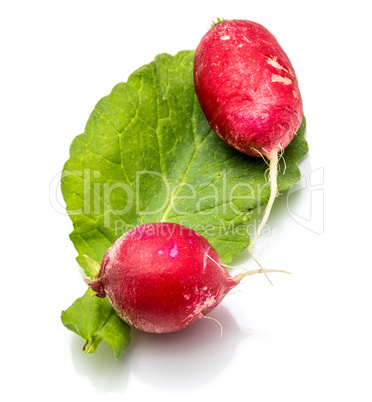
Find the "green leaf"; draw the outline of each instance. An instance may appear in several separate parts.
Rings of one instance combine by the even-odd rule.
[[[116,315],[107,298],[101,299],[94,296],[96,294],[89,288],[84,295],[76,300],[67,310],[62,311],[61,318],[62,322],[66,327],[86,340],[83,350],[86,353],[93,353],[104,339],[114,350],[115,357],[118,358],[128,345],[130,341],[130,327]]]
[[[98,102],[89,119],[84,133],[76,137],[71,146],[70,157],[63,168],[62,191],[74,228],[71,238],[79,254],[78,261],[89,276],[91,272],[84,255],[100,262],[108,247],[125,231],[143,223],[163,220],[181,223],[196,229],[213,244],[226,263],[247,247],[249,236],[242,230],[234,230],[246,220],[247,214],[259,205],[268,202],[269,188],[265,174],[267,167],[262,159],[248,157],[234,150],[222,142],[210,128],[199,106],[193,84],[193,51],[183,51],[174,56],[164,54],[157,56],[153,62],[144,66],[132,74],[126,83],[117,84],[110,94]],[[287,189],[301,177],[296,163],[308,152],[304,136],[305,124],[285,152],[286,172],[282,166],[278,179],[280,192]]]
[[[267,204],[270,192],[265,174],[267,166],[264,160],[247,156],[234,150],[223,142],[211,129],[198,103],[193,84],[193,51],[182,51],[174,56],[163,54],[157,56],[153,62],[140,68],[129,77],[126,83],[120,83],[113,88],[112,92],[97,103],[87,123],[84,133],[76,137],[71,145],[70,156],[64,167],[62,178],[62,191],[74,229],[70,236],[78,253],[77,260],[88,276],[94,276],[85,256],[100,263],[110,245],[126,231],[140,224],[158,221],[176,222],[192,228],[207,238],[226,263],[245,249],[249,243],[248,226],[251,212],[260,205]],[[286,190],[301,178],[297,163],[307,153],[307,145],[304,138],[305,126],[304,122],[284,155],[286,170],[282,160],[278,181],[279,191]]]

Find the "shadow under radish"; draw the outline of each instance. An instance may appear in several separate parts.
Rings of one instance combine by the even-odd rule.
[[[138,331],[133,331],[133,346],[130,358],[131,372],[142,381],[158,388],[170,389],[185,392],[205,385],[211,381],[227,368],[234,355],[237,345],[250,334],[241,331],[230,312],[221,304],[207,316],[201,319],[189,327],[181,331],[167,334],[150,334]]]
[[[87,377],[95,388],[97,393],[104,395],[110,393],[125,394],[130,374],[136,376],[140,381],[157,388],[175,390],[185,392],[206,385],[227,368],[234,355],[236,348],[241,341],[249,336],[249,332],[242,331],[227,308],[222,304],[217,307],[207,316],[201,319],[187,328],[177,332],[165,334],[150,334],[132,328],[132,339],[126,351],[116,360],[111,348],[103,341],[93,354],[86,354],[82,352],[83,340],[77,336],[73,335],[71,346],[73,364],[78,374]]]

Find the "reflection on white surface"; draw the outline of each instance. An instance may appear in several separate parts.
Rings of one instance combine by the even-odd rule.
[[[112,392],[123,392],[127,386],[129,376],[133,375],[146,384],[159,388],[181,391],[185,391],[205,385],[216,377],[227,368],[240,342],[249,336],[249,332],[243,332],[238,326],[231,314],[224,306],[220,305],[209,315],[219,322],[223,328],[221,337],[221,327],[216,321],[205,318],[200,320],[182,331],[168,334],[151,334],[132,329],[132,340],[126,352],[116,362],[109,347],[103,342],[93,355],[88,356],[81,352],[81,338],[74,337],[71,354],[75,368],[78,374],[88,377],[96,389],[98,393],[105,393],[108,389]]]

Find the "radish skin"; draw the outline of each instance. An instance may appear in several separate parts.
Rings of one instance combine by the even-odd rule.
[[[260,272],[251,270],[232,277],[224,266],[218,254],[205,238],[196,232],[179,224],[159,222],[139,226],[127,232],[110,247],[104,256],[98,279],[92,280],[86,278],[86,283],[96,292],[96,296],[102,298],[107,296],[116,313],[131,326],[146,332],[159,333],[174,332],[187,327],[213,310],[223,299],[228,292],[236,286],[244,277]]]
[[[203,37],[195,52],[194,67],[194,81],[196,93],[201,107],[211,127],[221,139],[236,150],[253,157],[264,157],[270,160],[270,197],[261,223],[248,250],[254,259],[252,249],[263,228],[266,223],[278,192],[277,185],[278,156],[289,144],[299,128],[303,118],[303,104],[293,66],[276,39],[265,27],[255,22],[244,20],[223,20],[212,27]]]

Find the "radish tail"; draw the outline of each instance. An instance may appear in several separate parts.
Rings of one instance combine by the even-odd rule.
[[[283,270],[271,269],[267,269],[259,268],[261,269],[247,271],[234,276],[233,279],[235,280],[236,284],[239,284],[241,280],[247,276],[249,276],[260,273],[264,273],[267,278],[267,273],[275,272],[284,273],[290,274],[290,272]],[[207,253],[207,257],[211,259],[216,265],[225,267],[234,268],[226,264],[221,264],[221,265],[210,256]],[[270,279],[269,282],[271,283]]]
[[[233,277],[236,283],[239,284],[241,280],[247,276],[254,275],[254,274],[263,273],[266,275],[266,273],[274,272],[285,273],[290,274],[290,272],[282,270],[270,269],[264,269],[260,268],[262,269],[248,271],[246,272],[241,273]]]
[[[270,195],[268,203],[266,207],[264,215],[262,220],[249,247],[249,252],[252,257],[259,266],[263,270],[262,266],[254,256],[253,253],[253,247],[259,236],[268,219],[273,205],[278,192],[277,186],[278,166],[278,153],[272,153],[269,158],[270,162],[269,171]],[[268,278],[265,271],[264,271],[267,278]]]

